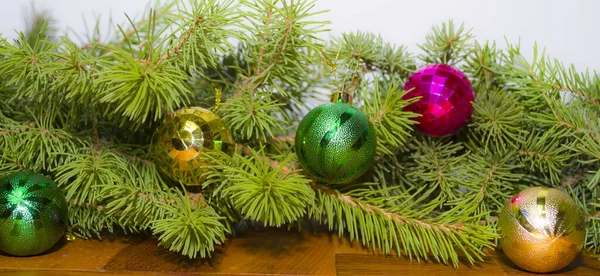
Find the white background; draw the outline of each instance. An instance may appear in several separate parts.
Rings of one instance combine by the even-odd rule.
[[[381,34],[386,41],[406,45],[413,53],[418,51],[416,44],[422,42],[432,25],[451,19],[463,23],[472,29],[478,40],[496,40],[501,45],[505,45],[505,37],[512,42],[521,41],[522,48],[530,53],[534,42],[546,47],[547,53],[567,64],[574,63],[580,71],[586,68],[600,71],[600,36],[598,28],[600,27],[600,1],[590,0],[477,0],[432,0],[428,1],[406,0],[318,0],[315,8],[331,10],[320,18],[332,21],[332,32],[325,37],[355,30],[370,31]],[[148,0],[0,0],[0,32],[6,37],[15,38],[14,30],[23,28],[23,16],[32,2],[40,9],[49,9],[54,17],[59,20],[59,27],[63,30],[70,28],[80,33],[84,32],[83,20],[94,22],[94,15],[101,15],[106,19],[110,13],[117,23],[126,22],[124,13],[134,16],[142,11]]]

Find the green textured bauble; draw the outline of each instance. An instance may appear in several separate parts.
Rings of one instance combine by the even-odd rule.
[[[297,130],[295,140],[296,151],[299,160],[306,172],[321,181],[329,183],[346,183],[354,180],[366,172],[372,163],[376,152],[376,132],[365,114],[356,108],[346,103],[328,103],[317,107],[309,112],[300,123]]]
[[[36,255],[44,252],[52,247],[65,234],[67,217],[67,204],[64,196],[55,183],[45,176],[29,172],[19,172],[10,175],[0,180],[0,250],[11,255],[22,256]]]

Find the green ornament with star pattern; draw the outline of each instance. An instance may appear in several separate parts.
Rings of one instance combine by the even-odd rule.
[[[67,218],[67,204],[64,195],[54,182],[45,176],[29,172],[16,172],[0,180],[0,250],[8,254],[18,256],[28,256],[35,255],[45,252],[58,242],[65,233]]]
[[[338,92],[333,94],[331,102],[317,107],[310,111],[299,124],[295,139],[295,147],[298,158],[304,170],[310,175],[322,182],[334,184],[352,182],[366,172],[374,160],[377,142],[375,129],[363,112],[351,105],[351,95]]]

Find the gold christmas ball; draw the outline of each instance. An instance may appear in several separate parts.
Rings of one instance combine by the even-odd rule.
[[[556,189],[541,187],[525,189],[512,198],[504,207],[499,218],[499,232],[501,237],[500,242],[502,249],[511,261],[520,267],[531,272],[542,273],[557,271],[565,267],[573,261],[581,251],[584,245],[585,233],[584,225],[585,221],[583,212],[569,196]]]
[[[175,112],[173,116],[166,117],[160,126],[156,131],[153,138],[153,149],[156,155],[156,162],[158,167],[187,186],[200,186],[202,181],[201,176],[204,171],[203,166],[208,165],[202,157],[203,153],[210,151],[222,151],[231,155],[234,150],[233,139],[231,133],[222,119],[211,111],[200,107],[190,107],[181,109]]]

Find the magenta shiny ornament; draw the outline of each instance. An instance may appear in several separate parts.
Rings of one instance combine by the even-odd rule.
[[[410,111],[422,115],[416,119],[419,123],[416,127],[419,131],[427,135],[437,137],[450,135],[456,132],[466,124],[470,118],[473,112],[472,103],[475,97],[474,91],[468,78],[460,71],[450,65],[442,64],[433,64],[423,67],[412,74],[406,83],[404,89],[409,92],[402,99],[410,99],[416,97],[422,97],[419,101],[404,107],[404,111]]]

